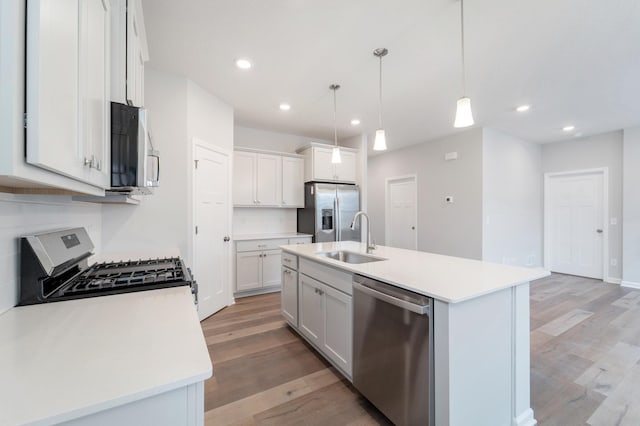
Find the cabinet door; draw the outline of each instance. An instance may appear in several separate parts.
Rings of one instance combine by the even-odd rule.
[[[83,145],[83,150],[91,162],[90,167],[86,168],[87,173],[85,179],[90,183],[103,187],[109,187],[109,160],[108,143],[110,139],[109,94],[109,60],[110,54],[109,45],[110,11],[108,7],[109,3],[102,0],[83,0],[80,4],[80,34],[79,57],[80,69],[79,73],[80,89],[80,139]]]
[[[335,171],[334,164],[331,163],[332,150],[331,148],[313,147],[313,180],[335,180]]]
[[[352,297],[345,294],[328,286],[323,285],[322,289],[324,301],[324,339],[322,343],[322,351],[341,368],[346,373],[351,377],[352,373]]]
[[[143,107],[144,89],[144,61],[142,47],[143,42],[141,33],[143,26],[141,22],[142,18],[138,3],[130,0],[128,1],[127,16],[127,63],[126,90],[128,102],[135,106]]]
[[[303,274],[299,274],[299,283],[298,287],[299,295],[299,328],[300,332],[319,348],[322,348],[322,342],[324,341],[323,306],[323,298],[319,291],[323,285],[317,281]]]
[[[256,205],[255,187],[256,175],[255,177],[256,165],[256,154],[239,151],[235,151],[233,156],[234,160],[233,165],[233,205]]]
[[[281,307],[281,312],[284,318],[293,326],[297,328],[298,326],[298,287],[297,282],[298,272],[283,266],[282,271]]]
[[[281,250],[271,250],[269,251],[264,251],[261,258],[262,262],[262,287],[268,287],[277,286],[281,285],[281,269],[282,257]]]
[[[285,207],[304,207],[304,161],[302,158],[282,157],[282,205]]]
[[[356,154],[352,152],[345,152],[343,149],[341,152],[341,158],[342,162],[335,165],[335,169],[336,179],[345,182],[356,182],[356,172],[357,168],[356,161]]]
[[[244,253],[237,253],[236,258],[236,291],[242,291],[259,288],[261,287],[261,268],[262,252],[246,252]]]
[[[256,199],[259,206],[276,206],[280,205],[281,199],[282,171],[281,160],[281,156],[262,154],[257,154],[256,167]]]
[[[27,76],[26,84],[28,125],[26,134],[27,146],[27,162],[84,181],[85,173],[83,146],[79,143],[78,128],[78,102],[79,92],[78,81],[79,63],[78,54],[79,32],[79,0],[35,0],[29,2],[27,9]]]

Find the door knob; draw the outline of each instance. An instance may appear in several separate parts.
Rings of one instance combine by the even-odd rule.
[[[224,242],[226,242],[230,241],[230,237],[229,236],[225,236],[223,239]]]
[[[602,229],[597,229],[596,232],[600,234],[604,232],[603,231]]]

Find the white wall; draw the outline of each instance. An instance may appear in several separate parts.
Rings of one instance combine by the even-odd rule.
[[[623,161],[623,263],[622,285],[640,287],[640,172],[640,127],[624,130]]]
[[[542,146],[542,165],[543,173],[558,172],[607,167],[609,171],[609,216],[617,220],[618,225],[609,225],[609,258],[617,260],[617,266],[609,265],[609,278],[618,279],[622,278],[622,194],[622,149],[623,135],[622,130],[608,133],[566,141],[549,143]]]
[[[482,129],[477,128],[443,138],[376,156],[369,157],[367,178],[368,184],[368,211],[371,218],[372,234],[377,243],[384,244],[385,215],[385,179],[415,173],[418,177],[418,250],[477,259],[482,259]],[[444,161],[445,152],[458,151],[458,161]],[[455,203],[447,204],[444,200],[446,196],[453,196]]]
[[[247,147],[251,148],[293,153],[298,149],[312,142],[332,144],[334,142],[325,140],[297,135],[283,133],[240,126],[235,125],[234,146],[239,147]]]
[[[524,266],[542,266],[542,234],[543,230],[542,209],[542,186],[541,145],[521,140],[493,129],[484,128],[483,136],[483,260],[493,262]]]
[[[156,188],[153,195],[144,197],[140,205],[103,205],[103,252],[112,252],[165,248],[178,248],[184,257],[188,252],[188,195],[190,191],[188,187],[187,170],[189,146],[187,136],[187,79],[160,71],[147,66],[145,70],[145,105],[149,112],[149,124],[155,148],[160,151],[161,159],[160,187]]]
[[[233,225],[233,235],[259,234],[270,233],[288,233],[297,231],[297,209],[293,208],[279,209],[281,208],[246,208],[239,207],[234,208]]]
[[[96,248],[95,252],[99,253],[101,245],[101,206],[96,204],[72,202],[69,196],[12,195],[14,194],[0,194],[0,314],[13,306],[18,302],[19,280],[19,250],[18,237],[35,233],[71,227],[85,227]]]

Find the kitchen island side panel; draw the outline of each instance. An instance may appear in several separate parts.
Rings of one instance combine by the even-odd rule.
[[[434,321],[435,400],[436,425],[463,426],[473,424],[483,424],[490,419],[492,426],[530,425],[535,424],[529,398],[529,333],[521,331],[528,326],[528,283],[460,303],[450,304],[435,300]]]

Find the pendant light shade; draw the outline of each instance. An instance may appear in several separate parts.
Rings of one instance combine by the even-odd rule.
[[[388,50],[385,48],[378,48],[373,51],[374,56],[378,57],[380,61],[379,72],[379,127],[376,131],[373,150],[377,151],[383,151],[387,149],[385,133],[382,123],[382,58],[388,54]]]
[[[454,125],[454,127],[458,128],[462,128],[472,126],[474,123],[471,106],[471,101],[469,97],[464,97],[457,100],[457,107]]]
[[[329,87],[333,92],[334,119],[334,146],[332,150],[331,163],[336,164],[341,163],[341,157],[340,148],[337,142],[337,111],[336,96],[336,92],[341,86],[337,84],[333,84]]]
[[[463,97],[457,100],[457,105],[456,114],[454,122],[454,127],[459,128],[468,127],[473,125],[474,121],[471,108],[471,102],[470,98],[466,96],[466,84],[465,61],[465,51],[464,28],[464,8],[463,4],[464,0],[460,0],[461,6],[460,10],[461,12],[461,57],[462,79]]]
[[[378,151],[382,151],[387,149],[385,133],[384,129],[378,129],[376,131],[374,143],[373,150]]]
[[[341,158],[340,147],[334,146],[332,150],[332,152],[331,163],[337,164],[335,163],[341,163]]]

